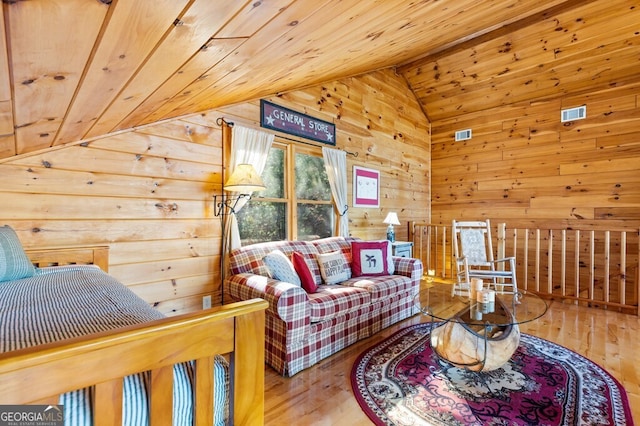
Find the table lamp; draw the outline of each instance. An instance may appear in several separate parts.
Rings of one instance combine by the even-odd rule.
[[[395,232],[393,226],[396,225],[400,225],[400,223],[397,214],[394,212],[389,212],[383,222],[383,223],[388,224],[387,233],[387,239],[391,242],[395,242]]]

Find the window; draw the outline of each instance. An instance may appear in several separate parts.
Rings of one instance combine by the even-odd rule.
[[[272,147],[262,177],[267,189],[253,194],[252,199],[238,214],[238,221],[241,240],[243,245],[259,242],[291,239],[296,240],[311,240],[331,236],[334,228],[335,215],[332,202],[331,192],[320,148],[314,147],[306,147],[275,141]]]

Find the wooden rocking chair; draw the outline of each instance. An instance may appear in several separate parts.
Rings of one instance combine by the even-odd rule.
[[[515,257],[510,257],[494,260],[491,235],[490,220],[484,221],[459,221],[453,220],[452,227],[454,258],[457,275],[454,290],[469,290],[472,278],[482,279],[485,287],[501,292],[517,294],[517,290]]]

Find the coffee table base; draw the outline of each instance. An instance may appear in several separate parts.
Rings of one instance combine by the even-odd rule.
[[[483,333],[478,333],[456,321],[450,321],[433,329],[431,335],[431,345],[438,356],[457,367],[473,371],[490,371],[501,367],[510,359],[517,348],[520,340],[520,331],[517,324],[511,325],[502,329],[500,334],[493,337],[484,337],[490,331],[485,329]]]

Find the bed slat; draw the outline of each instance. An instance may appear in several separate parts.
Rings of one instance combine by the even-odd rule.
[[[94,426],[105,426],[122,424],[123,409],[122,405],[123,391],[123,378],[115,378],[115,379],[96,384],[94,392]]]
[[[195,425],[208,425],[213,424],[214,413],[213,409],[214,401],[215,388],[208,386],[210,379],[214,374],[214,356],[196,359],[195,382]]]
[[[173,366],[165,366],[151,371],[151,390],[150,413],[150,420],[154,426],[171,426],[172,422],[173,394]]]

